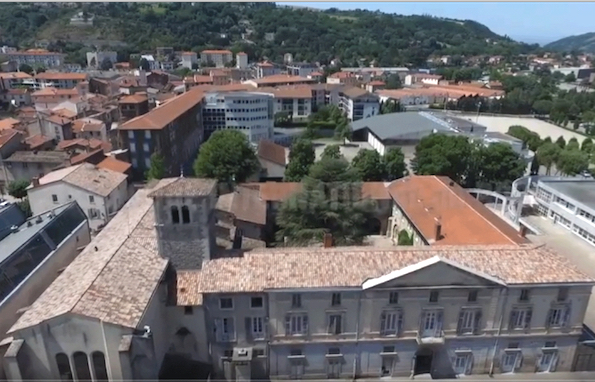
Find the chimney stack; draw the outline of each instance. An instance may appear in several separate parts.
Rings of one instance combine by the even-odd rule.
[[[39,177],[33,177],[31,183],[32,181],[32,184],[34,188],[39,186],[40,185],[39,181]]]
[[[331,233],[325,233],[324,236],[323,240],[323,244],[324,248],[329,248],[333,247],[333,237]]]
[[[442,226],[440,221],[439,219],[435,219],[435,241],[436,241],[440,240],[442,236],[441,233]]]

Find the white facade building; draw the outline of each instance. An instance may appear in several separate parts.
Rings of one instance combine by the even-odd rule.
[[[183,52],[181,55],[181,66],[192,70],[194,65],[198,63],[198,57],[197,53],[193,52]]]
[[[127,176],[121,173],[97,167],[88,163],[69,167],[51,172],[39,179],[33,179],[32,184],[27,190],[32,212],[38,214],[69,202],[76,201],[89,219],[89,225],[92,230],[96,230],[107,223],[111,217],[122,207],[129,198]]]
[[[246,69],[248,66],[248,56],[246,53],[242,52],[241,52],[236,55],[236,67],[239,69]]]
[[[251,142],[255,143],[263,139],[268,139],[273,136],[274,113],[273,98],[271,94],[252,92],[239,92],[219,93],[205,93],[205,102],[202,113],[205,132],[207,139],[214,131],[224,129],[236,129],[246,134]]]
[[[380,105],[379,98],[377,95],[370,93],[363,89],[354,87],[350,87],[340,92],[339,108],[345,113],[350,121],[355,121],[375,116],[379,114],[380,110]]]
[[[233,53],[228,50],[203,50],[200,54],[200,59],[201,63],[208,64],[206,65],[212,64],[218,67],[225,67],[226,64],[233,61]]]
[[[574,233],[591,244],[595,246],[595,180],[575,179],[540,179],[536,187],[535,196],[538,205],[537,209],[540,214],[552,220],[554,224],[558,224]]]
[[[33,67],[40,66],[47,68],[54,68],[63,65],[64,54],[60,53],[52,52],[42,49],[31,49],[26,51],[6,52],[7,60],[16,61],[18,65],[25,64],[29,65]]]

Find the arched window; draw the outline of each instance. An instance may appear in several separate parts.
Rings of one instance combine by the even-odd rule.
[[[182,218],[183,224],[189,224],[190,222],[190,214],[188,206],[184,205],[183,207],[182,205]]]
[[[92,362],[96,381],[108,381],[107,369],[104,354],[101,352],[97,351],[92,353]]]
[[[76,377],[77,381],[92,381],[88,358],[85,352],[76,352],[73,354],[73,358],[75,369]]]
[[[58,371],[60,375],[60,379],[63,381],[73,381],[73,377],[71,368],[70,361],[67,355],[63,353],[59,353],[55,356],[56,360]]]
[[[180,218],[179,211],[177,206],[172,206],[171,209],[172,223],[175,224],[179,224],[180,222]]]

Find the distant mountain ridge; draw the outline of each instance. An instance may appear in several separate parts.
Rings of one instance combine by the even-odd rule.
[[[570,51],[575,50],[587,53],[595,53],[595,32],[592,32],[584,34],[566,37],[550,43],[545,45],[544,48],[553,50],[564,51]]]

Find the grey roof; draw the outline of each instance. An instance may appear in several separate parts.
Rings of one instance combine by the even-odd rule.
[[[4,160],[7,162],[15,162],[50,163],[61,164],[69,159],[69,154],[65,152],[61,151],[16,151],[8,158]]]
[[[18,207],[16,203],[12,203],[4,207],[0,207],[0,240],[10,234],[10,229],[13,225],[19,226],[25,222],[25,217],[21,210]]]
[[[420,139],[436,130],[440,132],[450,130],[445,126],[440,124],[428,118],[417,112],[403,112],[397,113],[384,114],[356,121],[352,123],[352,128],[354,132],[362,129],[367,128],[381,140],[390,139]]]
[[[485,132],[484,135],[485,138],[501,140],[511,142],[515,142],[519,143],[523,142],[519,139],[504,133],[499,132],[495,132],[491,131],[493,132]]]
[[[589,208],[595,210],[595,180],[540,180],[539,182],[544,184],[558,192],[580,203]]]
[[[165,186],[158,189],[152,192],[147,196],[152,197],[184,197],[205,196],[211,193],[218,183],[215,179],[197,178],[188,178],[180,177]]]

